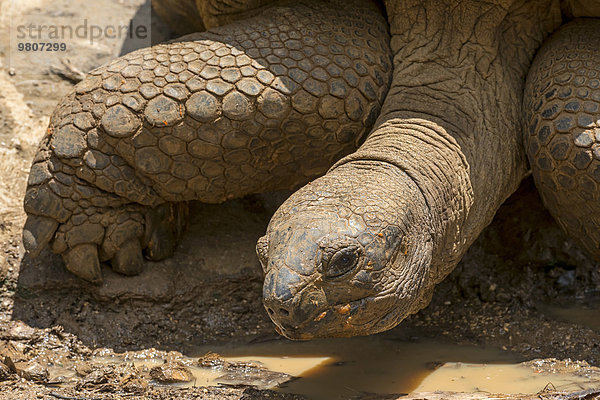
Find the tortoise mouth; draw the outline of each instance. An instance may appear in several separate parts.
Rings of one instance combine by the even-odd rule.
[[[362,336],[374,333],[371,329],[388,314],[386,313],[374,315],[370,315],[365,311],[369,308],[368,305],[373,301],[373,297],[365,297],[352,301],[344,302],[318,309],[309,317],[304,321],[298,324],[294,324],[284,321],[279,321],[270,316],[276,326],[277,332],[288,339],[295,340],[308,340],[320,338]]]

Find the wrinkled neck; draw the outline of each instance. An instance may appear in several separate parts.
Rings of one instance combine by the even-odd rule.
[[[513,192],[528,171],[520,138],[521,124],[521,103],[525,75],[535,52],[546,36],[560,24],[560,9],[554,0],[460,1],[407,0],[386,2],[394,55],[394,69],[392,85],[374,129],[357,152],[341,160],[334,168],[350,161],[363,160],[377,160],[390,163],[402,170],[417,184],[431,210],[434,239],[434,250],[432,283],[436,283],[452,270],[466,250],[492,218],[503,201]]]
[[[395,174],[402,180],[409,180],[411,185],[417,189],[428,213],[428,222],[433,244],[433,264],[430,276],[433,283],[438,283],[447,273],[443,267],[450,265],[454,266],[462,256],[461,247],[456,245],[463,242],[461,227],[465,225],[468,213],[473,203],[473,193],[470,177],[469,165],[453,137],[439,125],[425,119],[413,118],[395,118],[381,124],[369,137],[359,150],[339,161],[327,175],[334,173],[348,164],[357,164],[361,159],[392,166],[402,173]],[[403,189],[408,183],[389,182],[385,186],[392,192]],[[407,212],[403,209],[397,212]]]
[[[511,58],[515,70],[522,68],[527,69],[533,52],[539,47],[541,41],[562,23],[560,0],[384,0],[392,37],[391,47],[395,55],[402,57],[410,64],[418,60],[424,61],[435,60],[448,65],[466,63],[473,63],[483,68],[494,63],[494,57],[482,57],[484,53]]]

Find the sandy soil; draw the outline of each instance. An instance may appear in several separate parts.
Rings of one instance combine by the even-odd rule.
[[[105,270],[105,285],[98,287],[87,285],[65,271],[59,258],[47,252],[35,261],[23,256],[20,235],[24,219],[21,203],[30,163],[56,102],[72,87],[72,82],[50,71],[62,62],[58,59],[27,60],[14,57],[8,28],[33,15],[49,23],[75,21],[87,12],[94,15],[98,24],[144,17],[149,5],[140,0],[105,0],[89,2],[34,0],[22,1],[18,14],[11,9],[9,0],[0,1],[0,148],[0,356],[22,358],[24,362],[48,363],[48,357],[64,357],[85,361],[102,350],[131,351],[151,348],[186,353],[200,344],[225,342],[242,344],[255,340],[275,340],[277,336],[260,302],[262,274],[254,253],[254,244],[285,194],[271,194],[232,201],[219,206],[195,204],[191,227],[173,259],[149,265],[139,277],[124,278]],[[600,366],[600,331],[583,321],[570,322],[552,317],[546,305],[575,305],[593,301],[600,292],[600,269],[576,248],[545,211],[530,180],[526,180],[517,194],[510,198],[455,271],[439,287],[430,306],[395,329],[392,335],[402,339],[435,338],[440,341],[498,347],[516,353],[524,359],[553,358],[585,361],[594,366]],[[49,386],[41,374],[17,374],[0,361],[0,397],[10,399],[94,398],[213,399],[296,398],[292,396],[248,387],[219,387],[184,389],[150,386],[141,374],[139,385],[121,373],[97,382],[90,380],[77,391]],[[120,42],[99,44],[73,43],[73,49],[64,54],[75,70],[85,71],[114,57],[137,44]],[[166,29],[158,25],[154,41],[166,36]],[[94,367],[81,375],[81,382],[98,367]],[[454,398],[481,398],[474,393]],[[428,393],[421,398],[440,398]],[[557,394],[558,398],[577,398]]]

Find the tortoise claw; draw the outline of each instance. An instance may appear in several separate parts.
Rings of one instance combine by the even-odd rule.
[[[81,278],[94,284],[100,285],[103,281],[100,266],[100,262],[98,256],[98,249],[96,244],[84,243],[76,246],[62,255],[67,269],[74,274]]]
[[[144,261],[142,255],[142,249],[139,240],[133,238],[132,240],[125,242],[116,253],[114,257],[111,261],[112,269],[116,272],[129,276],[136,275],[142,272],[144,264]]]
[[[27,252],[34,258],[38,256],[41,251],[45,248],[54,235],[58,227],[59,223],[54,219],[42,216],[30,215],[27,219],[23,231],[23,244]]]

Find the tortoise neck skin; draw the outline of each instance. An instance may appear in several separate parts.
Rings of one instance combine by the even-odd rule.
[[[527,172],[525,157],[517,132],[521,132],[521,106],[525,76],[536,49],[562,21],[558,2],[517,0],[494,4],[487,1],[410,1],[387,1],[394,57],[393,81],[374,129],[358,151],[342,159],[325,175],[291,196],[276,213],[257,248],[266,273],[263,295],[265,307],[283,335],[293,339],[373,334],[391,328],[429,303],[435,285],[452,270],[507,197],[514,192]],[[367,246],[379,245],[377,258]],[[359,240],[363,236],[376,239]]]

